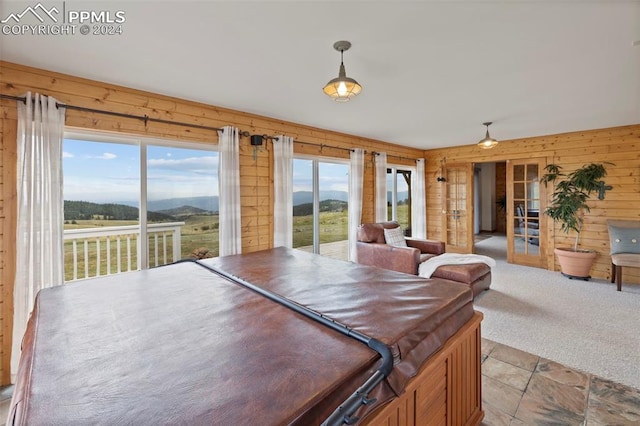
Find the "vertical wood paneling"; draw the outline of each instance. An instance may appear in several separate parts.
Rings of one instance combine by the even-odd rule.
[[[0,127],[2,145],[0,161],[1,169],[0,182],[0,223],[0,295],[2,299],[0,306],[0,341],[2,345],[0,349],[0,383],[10,383],[10,365],[12,330],[13,304],[13,276],[15,268],[15,237],[16,221],[15,206],[17,194],[16,190],[17,156],[16,152],[17,124],[15,118],[11,118],[7,110],[13,107],[12,102],[2,101],[0,110],[3,118]]]
[[[361,147],[366,149],[363,195],[362,222],[374,221],[374,169],[371,152],[378,151],[401,157],[426,158],[427,227],[429,238],[442,239],[441,212],[442,184],[436,181],[446,163],[461,162],[491,162],[545,155],[548,160],[565,166],[569,170],[589,161],[611,161],[617,165],[609,168],[609,180],[614,187],[603,202],[594,202],[592,213],[587,220],[583,246],[600,251],[592,276],[600,278],[609,277],[609,247],[605,222],[607,217],[640,220],[640,125],[585,131],[500,142],[492,151],[483,151],[473,145],[462,147],[424,151],[256,115],[155,94],[0,61],[0,90],[5,94],[20,96],[28,90],[56,97],[61,102],[81,106],[215,127],[233,125],[252,134],[289,135],[297,140],[326,145],[322,147],[298,143],[294,147],[295,153],[347,159],[349,152],[328,145],[344,148]],[[8,383],[9,356],[15,255],[13,250],[15,238],[15,148],[16,109],[14,101],[1,101],[2,121],[1,125],[2,145],[0,193],[0,292],[2,299],[0,306],[0,382]],[[248,138],[241,138],[242,245],[244,253],[273,247],[273,178],[271,146],[268,142],[264,150],[258,151],[255,159]],[[182,141],[217,143],[217,132],[187,127],[118,118],[69,110],[65,123],[72,127],[133,134]],[[555,245],[568,245],[571,241],[555,227],[548,242],[550,254]],[[625,270],[624,281],[640,283],[640,270]],[[548,263],[553,270],[554,263],[552,258]]]
[[[443,209],[441,199],[442,183],[436,182],[436,177],[442,175],[443,166],[448,163],[461,163],[502,162],[508,160],[546,157],[547,164],[552,162],[562,166],[567,173],[589,162],[609,162],[607,181],[614,189],[607,192],[606,199],[601,201],[596,199],[590,201],[591,212],[586,218],[581,244],[582,248],[598,251],[598,256],[590,274],[595,278],[610,279],[610,251],[606,222],[607,218],[640,220],[640,124],[634,125],[535,137],[500,142],[496,148],[489,150],[481,150],[474,145],[425,151],[427,186],[427,225],[429,238],[443,240],[440,213]],[[574,234],[567,235],[562,232],[559,225],[549,221],[550,230],[547,234],[547,269],[560,270],[552,252],[555,247],[571,246]],[[640,270],[627,268],[624,272],[624,282],[640,284]],[[552,191],[547,191],[548,201]]]
[[[506,197],[506,162],[497,162],[495,169],[495,192],[496,200],[500,200],[501,198]],[[506,233],[506,210],[501,208],[500,209],[496,204],[495,208],[496,222],[496,233]]]
[[[403,425],[437,426],[454,425],[478,425],[483,417],[480,392],[481,385],[480,358],[480,323],[482,316],[479,312],[446,342],[444,346],[425,363],[418,374],[410,381],[402,394],[364,420],[364,424],[368,426],[390,425],[394,424]],[[407,419],[407,422],[400,421],[400,412],[407,412],[406,400],[413,400],[415,405],[414,418]]]
[[[371,162],[372,151],[386,152],[391,155],[420,159],[424,153],[420,150],[289,122],[141,91],[20,65],[0,61],[0,90],[5,95],[22,96],[27,90],[55,97],[60,102],[72,105],[213,127],[234,126],[252,134],[287,135],[298,141],[294,146],[294,153],[342,159],[349,159],[349,148],[363,148],[367,150],[365,166],[363,200],[363,221],[373,221],[373,168]],[[0,104],[2,108],[2,155],[0,185],[0,290],[2,297],[0,304],[0,384],[9,383],[9,356],[11,341],[13,286],[15,263],[14,243],[15,239],[15,174],[16,102],[4,100]],[[255,152],[247,137],[240,139],[242,239],[242,249],[245,253],[273,247],[273,170],[272,144],[268,142]],[[217,131],[112,116],[68,110],[66,114],[66,125],[73,128],[132,134],[171,140],[217,144]],[[300,142],[324,145],[317,146]]]

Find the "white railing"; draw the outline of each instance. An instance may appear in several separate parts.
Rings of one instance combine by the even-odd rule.
[[[134,225],[64,230],[65,252],[65,269],[66,281],[70,281],[103,275],[107,275],[141,269],[142,263],[146,257],[149,266],[158,266],[176,261],[181,258],[181,228],[185,222],[147,224],[147,237],[148,241],[147,256],[141,256],[140,226]],[[81,262],[84,268],[78,267]]]

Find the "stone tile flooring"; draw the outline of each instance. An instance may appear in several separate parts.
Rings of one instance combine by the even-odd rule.
[[[585,373],[571,369],[559,364],[507,346],[483,339],[482,344],[482,393],[485,416],[482,426],[566,425],[640,425],[640,391]],[[0,425],[6,420],[13,386],[0,388]]]
[[[497,343],[482,339],[482,395],[485,417],[482,425],[492,426],[511,425],[515,426],[526,425],[640,425],[640,390],[612,382],[589,374],[574,370],[549,360]]]

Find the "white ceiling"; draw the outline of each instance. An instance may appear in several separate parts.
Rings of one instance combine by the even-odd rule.
[[[483,121],[493,121],[490,135],[501,140],[640,123],[640,1],[543,1],[253,1],[127,1],[99,1],[85,2],[66,0],[65,10],[125,11],[122,36],[75,35],[65,36],[0,35],[0,52],[4,60],[342,132],[425,149],[475,143],[484,136]],[[361,82],[364,91],[349,103],[335,103],[321,93],[325,82],[337,76],[341,55],[331,47],[336,40],[350,40],[353,46],[344,56],[347,75]],[[38,2],[2,1],[0,5],[1,19]],[[41,0],[44,7],[62,7],[62,2]]]

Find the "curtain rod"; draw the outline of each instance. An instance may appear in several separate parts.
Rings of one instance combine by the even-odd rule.
[[[387,154],[387,157],[393,157],[399,159],[411,161],[416,161],[422,158],[412,158],[395,155],[391,154]],[[373,155],[380,155],[381,153],[373,151],[372,154]]]
[[[188,123],[154,118],[150,117],[146,115],[142,116],[117,112],[102,110],[59,103],[57,101],[56,107],[62,107],[71,110],[94,113],[141,120],[145,122],[145,124],[150,121],[164,124],[178,125],[206,130],[221,131],[224,129],[212,127]],[[0,94],[0,98],[19,101],[26,103],[26,98],[22,97]],[[239,131],[239,136],[247,137],[251,134],[247,131]]]
[[[325,147],[333,149],[343,150],[351,152],[356,148],[347,148],[330,145],[320,143],[315,143],[303,141],[295,140],[294,138],[294,142],[307,145],[318,146],[322,149],[321,150]]]
[[[329,145],[309,142],[301,141],[294,139],[294,142],[304,144],[315,146],[319,146],[321,149],[324,147],[335,149],[350,151],[354,151],[354,148],[347,148]],[[416,158],[412,158],[399,156],[391,154],[387,154],[388,157],[392,157],[404,160],[413,161],[419,160]],[[274,140],[278,140],[280,138],[266,135],[262,135],[263,138],[268,139]],[[379,155],[378,152],[373,151],[372,154],[375,155]],[[365,154],[368,151],[364,150],[364,151]]]
[[[341,150],[350,151],[350,152],[355,150],[355,148],[347,148],[330,145],[319,143],[315,143],[303,141],[298,140],[294,139],[294,142],[297,143],[315,146],[319,146],[322,150],[324,147]],[[270,136],[266,134],[264,134],[260,136],[264,139],[274,141],[278,141],[280,137],[274,136]],[[366,150],[362,150],[365,152],[366,154]]]

